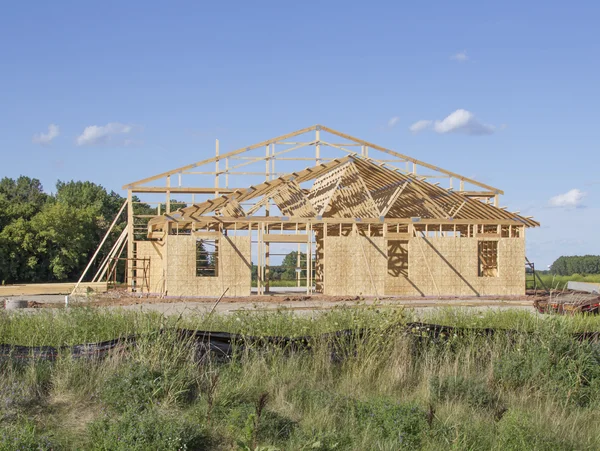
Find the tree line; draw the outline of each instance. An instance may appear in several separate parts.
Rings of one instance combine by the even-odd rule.
[[[16,179],[4,178],[0,181],[0,283],[20,283],[74,280],[81,274],[123,203],[125,199],[113,191],[109,192],[100,185],[85,181],[57,182],[55,192],[51,194],[44,192],[42,185],[38,179],[22,176]],[[124,218],[116,227],[99,258],[100,262],[126,225]]]
[[[596,255],[587,255],[583,256],[561,256],[551,265],[550,270],[552,274],[568,276],[575,274],[587,275],[590,274],[600,274],[600,256]]]
[[[47,193],[38,179],[22,176],[15,179],[6,177],[0,180],[0,284],[73,281],[79,278],[126,199],[114,191],[108,191],[100,185],[87,181],[57,181],[55,193]],[[271,267],[271,280],[294,280],[298,253],[290,252],[279,266]],[[94,274],[126,225],[126,214],[122,214],[87,275]],[[157,210],[133,196],[135,215],[155,215]],[[171,211],[186,206],[182,201],[171,200]],[[300,258],[302,268],[306,266],[306,255],[301,253]],[[136,239],[145,239],[143,230],[136,233]],[[252,273],[255,278],[257,269],[253,264]],[[167,211],[163,203],[160,210]]]

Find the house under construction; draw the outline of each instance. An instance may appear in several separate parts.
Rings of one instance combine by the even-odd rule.
[[[308,293],[331,295],[399,296],[480,295],[520,295],[525,293],[525,230],[540,223],[499,206],[501,190],[458,174],[328,128],[317,125],[226,153],[220,153],[218,141],[213,157],[126,185],[128,225],[122,244],[127,250],[127,277],[132,290],[180,296],[218,296],[228,289],[227,295],[238,296],[267,293],[271,290],[270,270],[278,256],[293,250],[298,250],[297,281]],[[153,214],[139,212],[137,198],[140,193],[144,198],[155,197]],[[252,283],[253,264],[257,275]]]

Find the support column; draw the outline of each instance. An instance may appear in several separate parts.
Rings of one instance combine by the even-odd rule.
[[[168,215],[171,211],[171,208],[170,204],[171,200],[171,193],[169,189],[167,189],[166,194],[166,206],[165,210]],[[169,174],[166,178],[166,184],[167,188],[170,188],[171,184],[171,177]]]
[[[270,243],[266,241],[265,246],[265,292],[269,292],[270,288]],[[269,224],[265,225],[265,231],[268,235],[269,232]]]
[[[316,165],[320,165],[321,164],[320,151],[320,130],[321,129],[317,128],[316,133],[316,146],[315,159]]]
[[[215,155],[216,159],[215,164],[215,198],[219,197],[219,189],[218,191],[219,185],[219,141],[220,140],[216,139],[215,150]]]
[[[134,247],[134,216],[132,198],[133,197],[131,188],[130,190],[129,188],[127,198],[127,259],[125,263],[126,269],[125,268],[126,282],[129,291],[133,291],[133,269]]]
[[[264,264],[263,268],[264,280],[264,290],[263,294],[269,291],[269,270],[270,272],[269,263],[270,243],[266,242],[264,245]],[[266,156],[265,160],[266,164],[265,175],[265,181],[269,181],[273,178],[272,173],[272,166],[271,159],[273,158],[271,155],[271,149],[269,144],[266,145],[265,156]],[[269,217],[270,213],[270,202],[268,198],[265,204],[265,216]],[[264,234],[265,229],[265,225],[263,223],[262,228]],[[266,233],[268,233],[268,224],[266,227]]]

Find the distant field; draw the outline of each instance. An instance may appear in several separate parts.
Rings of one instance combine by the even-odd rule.
[[[295,280],[271,280],[269,283],[271,287],[297,287],[297,281]],[[252,287],[257,287],[257,281],[253,280],[251,284]],[[306,286],[306,281],[302,280],[301,282],[301,286]]]
[[[600,318],[588,316],[544,317],[516,311],[473,313],[448,309],[428,313],[427,322],[473,328],[480,327],[510,328],[515,332],[488,336],[468,331],[438,340],[428,338],[427,330],[405,334],[405,324],[412,319],[403,309],[341,308],[312,317],[282,312],[173,317],[141,312],[79,308],[35,314],[0,312],[0,342],[27,345],[56,345],[82,343],[138,334],[143,338],[126,353],[117,353],[104,360],[75,360],[65,353],[55,362],[10,360],[8,350],[0,366],[0,450],[225,450],[465,450],[600,450],[600,360],[597,345],[573,339],[572,332],[600,331]],[[345,329],[356,331],[353,339],[319,338],[307,350],[250,348],[226,360],[197,360],[196,347],[168,332],[176,327],[235,332],[256,336],[271,335],[305,336]]]
[[[588,282],[593,283],[600,283],[600,275],[597,274],[593,275],[588,275],[584,276],[579,274],[575,274],[570,276],[556,276],[549,274],[540,274],[540,277],[544,283],[548,288],[557,289],[561,290],[566,287],[568,281]]]

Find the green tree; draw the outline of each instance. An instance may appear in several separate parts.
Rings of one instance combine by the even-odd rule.
[[[550,271],[552,274],[569,276],[575,274],[600,274],[600,256],[594,255],[587,255],[583,256],[560,256],[551,266]]]
[[[285,256],[283,260],[281,265],[283,272],[281,278],[285,280],[296,280],[296,269],[298,261],[298,251],[292,251]],[[306,268],[306,254],[300,251],[300,268]]]
[[[49,205],[31,220],[31,228],[36,240],[28,240],[24,245],[24,250],[31,256],[35,256],[38,273],[38,277],[48,280],[64,280],[77,278],[88,261],[91,253],[95,250],[98,243],[98,219],[93,208],[78,208],[59,202]]]

